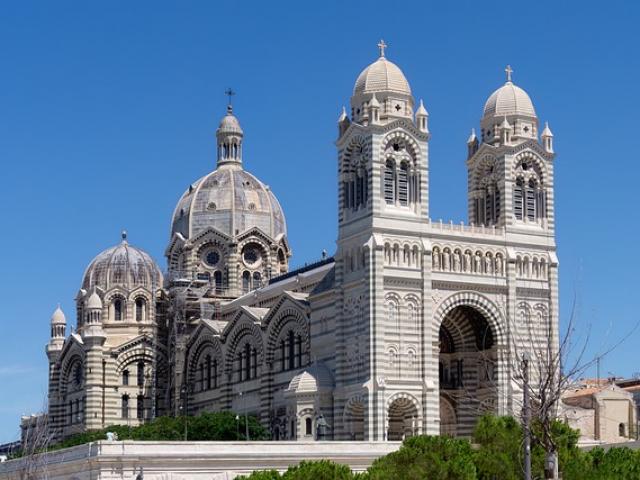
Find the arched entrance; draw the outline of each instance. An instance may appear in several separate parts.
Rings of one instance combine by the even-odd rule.
[[[440,397],[440,435],[455,437],[457,433],[457,420],[454,407],[450,400],[448,399],[441,392]]]
[[[364,432],[365,428],[364,421],[364,415],[365,411],[364,402],[359,399],[351,399],[345,407],[344,420],[347,440],[360,441],[364,441]]]
[[[498,390],[496,370],[497,361],[496,334],[483,314],[475,308],[467,305],[453,307],[444,317],[439,332],[439,369],[441,433],[449,435],[470,436],[479,416],[490,411],[496,404]]]
[[[390,441],[401,441],[407,438],[415,435],[419,433],[418,416],[418,411],[415,405],[407,398],[398,398],[389,405],[388,412],[388,424],[387,439]]]

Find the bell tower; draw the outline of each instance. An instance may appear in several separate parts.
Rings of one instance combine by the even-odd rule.
[[[386,368],[385,337],[381,332],[387,329],[385,309],[385,268],[384,237],[412,238],[413,266],[419,263],[418,236],[428,217],[428,114],[421,100],[416,111],[410,85],[400,68],[386,57],[386,42],[380,40],[378,58],[359,74],[350,101],[350,116],[344,108],[338,119],[338,187],[339,223],[335,271],[336,285],[336,388],[337,394],[334,414],[340,415],[352,409],[357,416],[364,409],[363,428],[355,427],[357,422],[340,426],[345,430],[335,432],[335,439],[382,440],[386,431],[382,417],[384,397],[379,389],[378,380],[384,377]]]
[[[506,83],[491,94],[485,105],[480,125],[480,140],[473,129],[467,142],[468,192],[469,222],[479,226],[492,227],[537,229],[541,232],[553,232],[554,224],[553,197],[553,135],[547,123],[539,140],[539,121],[529,95],[521,88],[515,85],[512,79],[513,69],[506,66]]]

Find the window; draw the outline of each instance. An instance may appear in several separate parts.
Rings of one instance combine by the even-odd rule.
[[[619,426],[619,436],[621,437],[625,437],[626,435],[626,428],[624,423],[620,423]]]
[[[384,197],[387,204],[394,204],[395,200],[395,162],[389,158],[386,163],[384,173]]]
[[[124,370],[122,373],[122,383],[124,386],[128,386],[129,384],[129,370]]]
[[[139,387],[143,387],[145,382],[145,374],[144,369],[145,365],[143,361],[139,361],[137,365],[137,384]]]
[[[129,417],[129,396],[126,394],[122,396],[121,401],[121,418],[126,419],[130,418]]]
[[[116,298],[118,299],[115,299],[113,304],[114,308],[114,320],[119,321],[123,320],[123,302],[120,298]]]
[[[222,272],[217,270],[214,274],[214,280],[216,293],[221,293],[222,291]]]
[[[145,300],[141,298],[137,298],[135,302],[136,312],[136,321],[140,322],[144,320],[145,306]]]
[[[309,436],[312,435],[312,419],[308,417],[305,420],[305,435]]]
[[[250,272],[246,271],[244,271],[242,277],[243,293],[248,293],[250,290],[250,285],[251,277]]]
[[[206,355],[206,367],[207,371],[206,376],[206,389],[208,390],[212,388],[212,360],[210,355]]]
[[[137,398],[137,403],[136,407],[137,419],[139,420],[143,420],[144,418],[144,396],[142,395],[138,395]]]
[[[402,163],[398,172],[398,200],[401,205],[406,206],[408,203],[408,172],[409,168],[407,162],[402,162]]]
[[[536,184],[534,180],[530,180],[528,184],[528,188],[526,190],[526,214],[529,221],[536,221]]]
[[[254,290],[257,289],[261,287],[261,274],[258,272],[254,272],[253,275],[253,288]]]
[[[520,177],[516,182],[514,189],[514,201],[513,199],[514,207],[514,214],[516,219],[521,220],[523,219],[523,186],[524,182]]]

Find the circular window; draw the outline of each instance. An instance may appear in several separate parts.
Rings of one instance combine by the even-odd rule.
[[[528,167],[527,163],[523,163],[522,166],[522,170],[526,171],[527,169],[528,171]]]
[[[244,250],[243,255],[243,260],[247,266],[255,266],[259,262],[260,258],[259,252],[256,248],[250,247]]]
[[[212,267],[217,265],[220,259],[219,253],[215,250],[209,250],[205,253],[204,258],[204,260],[207,265],[212,266]]]

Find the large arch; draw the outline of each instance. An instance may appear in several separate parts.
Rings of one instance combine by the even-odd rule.
[[[449,435],[470,436],[477,420],[483,414],[498,409],[504,392],[504,386],[501,380],[501,358],[504,342],[502,316],[493,302],[477,292],[459,292],[446,298],[436,311],[434,326],[437,330],[432,338],[437,339],[433,353],[437,356],[439,375],[440,415],[441,433]]]

